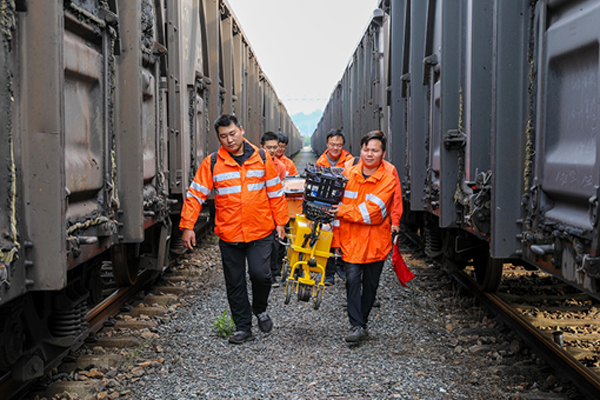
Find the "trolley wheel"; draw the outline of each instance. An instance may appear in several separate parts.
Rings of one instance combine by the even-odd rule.
[[[321,303],[324,290],[325,289],[321,287],[317,289],[317,292],[315,297],[313,306],[314,310],[318,310],[320,306]]]
[[[284,303],[287,304],[290,302],[293,290],[294,282],[292,279],[288,279],[286,282],[285,292]]]
[[[288,275],[289,277],[290,270],[289,261],[287,258],[283,260],[282,271],[282,279],[287,279]]]
[[[298,301],[303,301],[308,302],[311,296],[312,292],[311,288],[306,285],[302,284],[300,286],[299,284],[298,295]]]
[[[473,258],[475,276],[477,283],[482,291],[490,293],[495,293],[501,284],[502,276],[503,263],[501,259],[494,259],[489,257],[489,252],[486,248],[481,250],[477,251]]]
[[[128,246],[124,244],[118,244],[112,248],[111,254],[113,274],[116,284],[120,287],[129,286],[133,285],[137,282],[139,270],[139,258],[136,259],[133,255],[133,246]]]

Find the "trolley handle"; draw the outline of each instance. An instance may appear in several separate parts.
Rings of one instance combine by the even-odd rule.
[[[287,241],[288,242],[284,242],[282,239],[278,239],[278,241],[281,245],[286,246],[292,245],[291,244],[289,237],[286,236],[285,238]]]

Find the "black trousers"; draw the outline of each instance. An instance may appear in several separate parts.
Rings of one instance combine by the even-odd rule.
[[[325,268],[325,276],[328,277],[334,278],[337,266],[337,262],[336,258],[331,257],[327,259],[327,260]]]
[[[347,307],[350,324],[354,326],[366,327],[369,315],[373,305],[379,283],[380,276],[384,265],[384,261],[362,264],[357,264],[345,263],[346,267],[346,285],[348,306]]]
[[[272,234],[267,237],[247,243],[229,243],[222,240],[219,241],[228,300],[233,320],[237,331],[251,332],[252,322],[252,312],[256,315],[266,311],[271,287],[271,278],[270,263],[273,241]],[[252,307],[250,306],[246,281],[246,261],[247,261],[253,294]]]
[[[285,257],[285,246],[279,243],[279,238],[275,229],[273,232],[273,241],[271,258],[270,265],[271,274],[273,277],[281,275],[283,258]]]

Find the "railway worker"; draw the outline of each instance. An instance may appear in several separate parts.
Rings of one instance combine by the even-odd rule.
[[[400,222],[403,211],[403,202],[401,185],[398,173],[396,167],[391,163],[385,160],[382,160],[382,163],[387,170],[392,173],[395,179],[396,187],[394,194],[393,201],[393,205],[390,213],[391,221],[391,230],[396,233],[400,232]],[[349,168],[354,165],[358,164],[360,161],[360,157],[345,162],[345,169]]]
[[[259,329],[267,334],[274,325],[267,311],[268,299],[271,288],[271,276],[269,264],[273,240],[272,233],[275,228],[280,238],[285,236],[284,226],[287,222],[287,207],[281,182],[270,156],[254,146],[244,138],[244,130],[234,115],[221,115],[214,125],[221,148],[203,160],[188,191],[181,213],[180,228],[183,232],[182,241],[189,250],[196,244],[194,226],[202,206],[214,188],[215,192],[215,232],[219,238],[228,301],[237,331],[229,338],[229,342],[239,344],[255,339],[252,330],[252,312],[257,316]],[[246,282],[246,260],[252,285],[253,299],[250,307]]]
[[[261,146],[271,157],[279,174],[280,180],[284,181],[286,174],[286,169],[284,164],[276,157],[276,153],[279,147],[278,140],[278,136],[273,132],[268,131],[261,136],[260,142]],[[276,229],[273,233],[273,244],[272,253],[270,261],[270,267],[272,279],[272,287],[276,288],[280,286],[278,278],[281,276],[282,262],[281,246],[278,242]]]
[[[323,154],[318,159],[315,164],[319,166],[332,167],[339,167],[344,168],[347,162],[355,159],[348,151],[344,149],[345,143],[345,135],[340,129],[331,129],[326,138],[327,148]]]
[[[327,148],[323,154],[316,161],[315,165],[327,167],[338,167],[345,168],[345,163],[354,161],[354,158],[348,151],[344,149],[345,143],[345,135],[340,129],[331,129],[328,133],[326,138],[327,144]],[[345,281],[345,271],[342,262],[332,257],[327,260],[324,283],[327,287],[335,284],[335,272],[337,271],[339,278]],[[332,252],[339,253],[339,246],[337,246],[337,239],[332,243]]]
[[[295,165],[292,160],[285,156],[285,152],[288,142],[288,138],[286,134],[282,132],[277,132],[278,139],[279,143],[279,148],[276,155],[282,163],[283,162],[286,168],[286,176],[298,176],[298,171]]]
[[[345,171],[348,180],[342,204],[331,207],[340,222],[339,231],[339,241],[342,252],[342,258],[345,263],[347,276],[346,287],[348,305],[347,310],[350,323],[352,327],[345,340],[350,343],[359,342],[367,337],[368,333],[367,327],[368,319],[376,294],[382,269],[392,246],[388,213],[392,204],[395,187],[395,177],[384,167],[382,162],[386,151],[387,139],[381,131],[372,131],[361,139],[361,149],[360,162]]]
[[[286,169],[285,164],[283,164],[276,155],[279,148],[278,136],[273,132],[268,131],[264,133],[261,137],[260,142],[261,146],[271,157],[279,175],[282,182],[286,176]]]

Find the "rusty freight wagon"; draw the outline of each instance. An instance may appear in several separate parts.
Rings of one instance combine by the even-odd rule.
[[[218,146],[211,124],[221,113],[236,113],[245,126],[250,140],[255,142],[263,131],[285,131],[291,138],[290,154],[300,149],[299,133],[260,66],[240,24],[226,1],[202,0],[84,0],[47,1],[1,0],[0,98],[2,117],[0,212],[0,373],[22,382],[42,375],[60,361],[61,356],[87,336],[86,314],[90,306],[102,301],[106,278],[101,272],[112,269],[108,278],[118,286],[134,284],[141,271],[163,271],[168,260],[170,242],[177,243],[179,230],[174,228],[187,187],[201,160]]]

